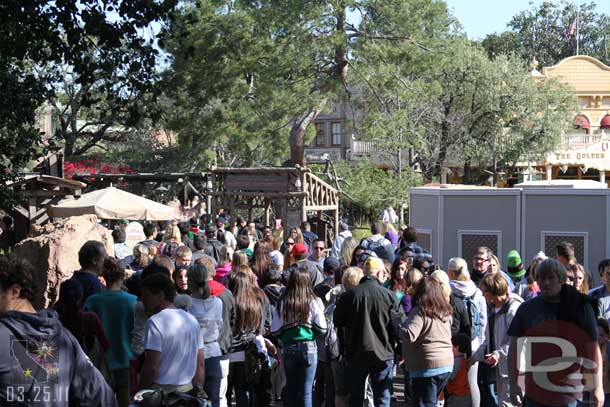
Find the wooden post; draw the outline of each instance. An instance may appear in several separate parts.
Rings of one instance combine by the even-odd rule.
[[[339,214],[339,207],[337,204],[337,207],[334,212],[334,226],[335,240],[338,235],[340,231],[339,228],[339,221],[340,223]]]
[[[306,207],[307,199],[306,197],[301,198],[303,199],[299,199],[299,202],[301,206],[301,222],[306,221],[307,221],[307,211]]]
[[[185,177],[183,183],[183,197],[184,201],[183,206],[183,212],[187,206],[188,196],[188,192],[189,184],[188,179],[189,178]]]
[[[28,201],[28,215],[27,232],[29,236],[32,231],[32,227],[35,223],[35,221],[37,213],[37,198],[35,197],[30,197]]]
[[[265,226],[271,226],[270,223],[270,214],[271,204],[271,200],[266,200],[265,205]]]
[[[288,224],[288,206],[289,198],[285,198],[282,203],[280,216],[282,220],[282,224],[284,232],[284,238],[285,240],[288,236],[289,229]]]

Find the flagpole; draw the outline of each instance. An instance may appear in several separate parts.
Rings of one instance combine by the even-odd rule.
[[[576,21],[576,55],[579,55],[579,11],[577,8]]]

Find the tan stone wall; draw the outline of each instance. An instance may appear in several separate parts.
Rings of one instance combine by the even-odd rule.
[[[81,246],[88,240],[95,240],[103,242],[110,256],[114,256],[113,241],[110,230],[98,224],[98,218],[94,215],[85,215],[67,218],[61,222],[46,225],[42,235],[24,240],[17,244],[13,250],[14,254],[31,262],[35,269],[35,280],[38,286],[35,301],[35,307],[48,307],[56,301],[59,293],[59,285],[65,280],[71,278],[74,272],[80,269],[78,258],[78,252]]]

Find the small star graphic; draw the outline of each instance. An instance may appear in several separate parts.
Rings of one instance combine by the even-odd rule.
[[[32,372],[29,368],[24,371],[24,376],[27,377],[31,377],[32,373]]]

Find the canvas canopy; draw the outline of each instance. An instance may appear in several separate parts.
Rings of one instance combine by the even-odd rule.
[[[119,219],[160,221],[173,219],[175,216],[175,209],[159,203],[122,190],[113,187],[109,187],[104,189],[94,191],[84,194],[78,199],[67,199],[63,200],[57,205],[51,207],[48,212],[49,217],[63,218],[88,214],[95,214],[98,218],[105,219]]]

